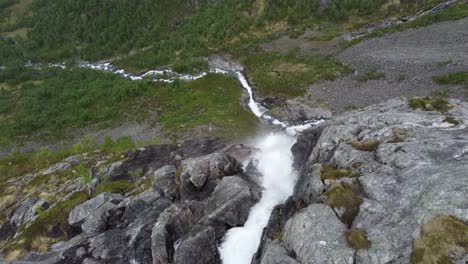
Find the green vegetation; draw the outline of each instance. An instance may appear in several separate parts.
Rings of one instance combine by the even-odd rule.
[[[103,143],[100,147],[100,149],[101,149],[108,152],[116,153],[120,153],[127,150],[134,149],[135,145],[133,141],[129,136],[125,136],[121,137],[114,141],[110,136],[106,136]]]
[[[321,180],[334,180],[342,178],[347,178],[359,176],[357,174],[350,169],[340,168],[342,169],[336,169],[328,165],[322,165],[321,172]]]
[[[413,243],[413,251],[411,257],[411,264],[428,263],[453,263],[449,256],[449,252],[457,251],[461,250],[468,251],[468,225],[452,216],[439,216],[422,225],[420,238],[416,239]]]
[[[357,150],[364,151],[372,152],[377,150],[380,144],[380,142],[376,140],[372,140],[362,141],[354,140],[350,142],[350,143],[353,148]]]
[[[245,35],[253,25],[254,21],[250,14],[252,10],[252,1],[242,0],[228,0],[226,1],[220,1],[214,5],[204,4],[199,9],[163,42],[154,43],[153,47],[130,57],[117,61],[117,64],[133,70],[153,68],[157,66],[168,64],[189,58],[197,57],[219,52],[236,45],[235,43],[241,43],[247,36]]]
[[[349,246],[354,249],[357,250],[367,249],[371,248],[372,243],[371,242],[367,237],[367,233],[363,230],[357,229],[350,229],[346,234],[346,240]]]
[[[344,209],[344,213],[340,218],[344,223],[350,226],[359,212],[359,208],[363,201],[361,197],[353,190],[349,184],[345,183],[339,183],[334,185],[323,194],[326,196],[326,204],[333,208],[340,209]]]
[[[436,83],[443,84],[445,84],[466,85],[468,88],[468,72],[456,72],[454,73],[450,73],[445,75],[432,77],[434,78],[433,79]]]
[[[147,80],[131,81],[109,73],[75,68],[68,70],[56,69],[36,70],[24,68],[7,70],[0,72],[0,83],[5,82],[14,89],[0,89],[0,140],[7,143],[20,135],[28,135],[39,132],[46,132],[54,138],[62,135],[63,130],[77,128],[104,122],[107,126],[125,120],[159,121],[168,133],[178,133],[197,126],[210,125],[222,135],[239,137],[251,132],[257,123],[256,118],[240,105],[242,91],[234,80],[228,77],[212,74],[192,82],[156,83]],[[152,110],[161,113],[157,118],[148,114]],[[116,143],[129,147],[129,141]]]
[[[99,194],[104,192],[117,193],[124,195],[128,192],[134,189],[135,189],[135,184],[128,181],[113,181],[111,182],[105,182],[98,185],[96,187],[93,193],[95,196]]]
[[[320,8],[320,0],[304,0],[278,1],[270,0],[266,2],[263,15],[262,15],[261,20],[268,21],[276,21],[287,20],[291,25],[309,24],[317,21],[318,19],[328,21],[342,21],[347,19],[352,16],[358,16],[369,15],[379,9],[386,1],[380,0],[357,0],[353,1],[341,0],[331,0],[327,6],[323,8]]]
[[[374,69],[371,69],[359,76],[358,77],[357,79],[362,82],[366,82],[370,80],[375,80],[385,78],[385,74]]]
[[[452,105],[446,100],[442,98],[437,98],[423,97],[425,98],[418,97],[414,97],[409,100],[409,106],[413,109],[419,109],[425,111],[437,111],[443,113],[453,108],[453,105]]]
[[[93,177],[91,172],[90,169],[86,168],[83,163],[82,163],[75,167],[75,169],[78,179],[78,181],[86,188],[88,192],[88,196],[91,196],[93,185]]]
[[[259,96],[265,96],[280,95],[288,97],[292,97],[301,95],[306,91],[306,87],[311,84],[321,80],[332,80],[338,77],[340,74],[348,72],[348,69],[343,66],[333,59],[329,57],[299,57],[294,51],[287,54],[282,54],[278,52],[260,52],[247,57],[244,62],[251,81],[257,89]]]
[[[149,46],[167,37],[185,18],[189,17],[195,8],[190,0],[163,0],[153,1],[149,0],[139,1],[124,0],[120,1],[98,1],[86,0],[77,2],[72,0],[66,0],[58,2],[51,0],[39,0],[33,2],[31,6],[32,16],[24,23],[31,28],[25,47],[33,59],[42,60],[56,60],[78,56],[85,59],[94,60],[106,58],[132,50]],[[138,19],[135,19],[135,14],[138,14]]]
[[[190,60],[179,62],[173,65],[173,69],[175,72],[182,73],[195,74],[201,72],[205,72],[209,70],[209,66],[207,61],[202,59],[190,59]]]
[[[240,100],[242,93],[235,80],[225,76],[214,74],[209,74],[205,77],[188,83],[176,83],[174,87],[170,87],[157,92],[154,97],[158,99],[165,111],[161,113],[159,120],[166,130],[177,132],[184,131],[188,128],[205,125],[211,125],[219,130],[222,135],[230,135],[233,137],[240,137],[248,134],[254,131],[258,122],[255,116],[243,108],[240,104]]]
[[[417,28],[427,26],[434,23],[450,20],[456,20],[468,17],[468,6],[463,1],[458,3],[453,4],[448,8],[438,13],[426,15],[427,16],[420,17],[412,21],[400,24],[390,27],[376,30],[369,34],[364,37],[358,38],[348,42],[346,46],[350,46],[358,43],[366,39],[381,37],[386,34],[402,31],[411,28]],[[441,1],[430,1],[425,3],[425,9]],[[415,2],[410,0],[409,0],[405,2]]]

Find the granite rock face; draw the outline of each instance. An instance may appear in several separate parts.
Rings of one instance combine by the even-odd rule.
[[[49,264],[82,263],[139,263],[143,264],[164,263],[194,263],[217,264],[221,262],[217,247],[224,234],[230,227],[242,225],[247,218],[250,208],[260,199],[260,187],[242,169],[238,160],[227,154],[231,153],[241,159],[245,159],[252,153],[252,148],[241,146],[224,147],[222,141],[211,139],[205,139],[177,145],[166,145],[145,147],[129,154],[126,160],[111,164],[107,173],[112,176],[108,180],[125,179],[128,172],[142,165],[142,176],[152,181],[146,190],[137,189],[124,195],[104,192],[74,207],[69,214],[66,225],[74,230],[71,239],[53,244],[48,252],[42,254],[31,252],[21,261],[15,261],[11,263],[45,263]],[[10,221],[1,228],[2,236],[11,236],[15,234],[17,227],[33,220],[35,211],[38,206],[46,206],[41,199],[29,198],[12,215]]]
[[[409,263],[413,252],[413,241],[421,236],[422,225],[441,215],[448,215],[468,223],[468,208],[466,204],[468,189],[468,127],[468,104],[452,99],[448,112],[424,111],[411,108],[406,99],[396,99],[342,115],[331,120],[320,136],[305,163],[299,164],[301,172],[293,196],[295,211],[282,229],[281,234],[285,249],[300,263]],[[346,237],[350,228],[363,231],[371,243],[371,247],[352,249],[352,241],[347,244]],[[264,233],[264,242],[255,259],[264,259],[275,236]],[[321,179],[322,169],[326,164],[335,174],[329,179]],[[343,219],[344,211],[356,205],[358,212],[355,216]],[[458,258],[467,254],[467,248],[464,254],[447,254],[452,262],[463,261]],[[278,225],[278,221],[271,220],[265,232]]]

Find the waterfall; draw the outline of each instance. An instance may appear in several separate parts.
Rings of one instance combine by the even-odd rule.
[[[260,243],[263,229],[268,223],[269,217],[275,205],[283,203],[292,194],[298,173],[292,169],[293,159],[290,149],[296,140],[294,136],[289,135],[283,132],[271,133],[264,137],[258,139],[255,145],[259,150],[253,157],[257,165],[257,170],[262,174],[261,184],[264,189],[262,196],[259,202],[251,208],[248,218],[243,227],[238,227],[228,230],[219,249],[223,264],[246,264],[251,263],[252,258]]]

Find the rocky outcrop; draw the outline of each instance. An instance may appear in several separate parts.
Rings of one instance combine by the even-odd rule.
[[[446,112],[423,111],[411,108],[406,100],[396,99],[358,111],[348,113],[302,133],[291,150],[299,176],[293,195],[283,204],[275,206],[263,234],[260,246],[253,259],[253,264],[366,263],[423,263],[442,261],[462,264],[467,255],[468,211],[466,204],[468,160],[468,104],[457,101],[444,102]],[[261,189],[256,183],[255,163],[247,159],[256,149],[239,145],[223,148],[213,142],[210,153],[194,149],[184,152],[161,152],[152,156],[152,151],[182,147],[153,147],[139,150],[113,169],[128,172],[133,165],[146,166],[143,175],[154,182],[149,189],[132,191],[126,195],[103,193],[73,208],[68,218],[69,224],[78,229],[70,240],[54,244],[46,254],[29,253],[22,263],[196,263],[217,264],[221,262],[217,247],[228,229],[243,225],[252,207],[260,199]],[[0,229],[0,235],[14,233],[17,223],[31,218],[29,213],[39,200],[31,199],[9,216],[10,221]],[[249,170],[243,172],[240,161],[248,165]]]
[[[211,223],[219,224],[230,227],[235,227],[243,224],[246,220],[250,209],[260,198],[260,190],[256,184],[247,180],[245,180],[238,176],[230,176],[224,178],[216,188],[208,201],[206,208],[206,214],[207,220]]]
[[[169,144],[148,146],[129,153],[127,159],[119,164],[109,171],[109,179],[105,180],[132,180],[129,173],[141,170],[141,176],[151,175],[162,166],[179,163],[181,158],[186,159],[200,156],[224,149],[226,146],[223,141],[217,138],[202,138],[200,139],[185,141],[179,144]]]
[[[184,160],[181,165],[180,182],[180,191],[181,199],[186,200],[198,200],[205,199],[211,195],[219,181],[225,176],[240,173],[242,170],[239,163],[233,158],[222,153],[215,153],[206,156]]]
[[[213,140],[199,140],[198,143],[187,143],[189,147],[170,145],[154,146],[141,149],[127,155],[128,159],[111,165],[108,171],[109,175],[121,175],[113,179],[122,179],[133,167],[143,166],[141,177],[153,180],[149,189],[142,190],[138,188],[124,195],[104,192],[74,207],[68,215],[68,223],[73,229],[71,240],[53,244],[47,254],[29,253],[23,261],[14,263],[138,263],[146,264],[159,263],[199,263],[214,264],[221,263],[217,247],[219,241],[229,228],[243,224],[247,218],[250,208],[260,199],[260,187],[242,171],[240,162],[226,153],[230,153],[241,159],[246,159],[253,149],[240,145],[227,148],[219,141]],[[15,211],[13,231],[9,232],[9,226],[3,225],[2,231],[6,236],[16,233],[16,221],[23,223],[29,218],[29,212],[41,201],[37,199],[29,199],[24,205]]]
[[[344,235],[346,230],[346,226],[338,220],[331,208],[322,204],[312,204],[296,214],[286,223],[282,232],[282,239],[285,246],[296,258],[299,262],[304,264],[321,263],[341,263],[352,264],[354,253],[352,249],[347,247]]]
[[[405,99],[396,99],[337,117],[329,122],[304,163],[294,193],[288,214],[292,215],[279,233],[272,235],[270,230],[278,230],[282,220],[274,212],[264,233],[264,241],[256,256],[257,261],[270,258],[272,241],[281,237],[282,245],[276,242],[276,252],[282,252],[281,247],[299,263],[404,263],[424,261],[438,257],[454,262],[461,261],[468,250],[449,230],[456,229],[458,234],[467,228],[468,212],[466,205],[468,158],[468,141],[466,124],[468,120],[468,104],[457,101],[445,102],[449,110],[445,113],[412,109]],[[413,244],[420,236],[423,242],[428,232],[439,232],[437,251],[422,242],[418,242],[418,252],[414,251]],[[311,140],[315,140],[316,135],[310,135]],[[300,160],[302,155],[296,155]]]

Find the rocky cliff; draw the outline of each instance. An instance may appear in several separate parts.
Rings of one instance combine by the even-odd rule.
[[[468,121],[468,104],[457,101],[424,101],[423,110],[403,99],[393,100],[339,116],[301,133],[292,149],[299,176],[293,195],[286,203],[276,206],[263,233],[261,244],[252,262],[264,264],[354,263],[465,263],[468,259],[468,130],[465,125]],[[245,224],[251,207],[261,198],[262,192],[255,169],[243,169],[241,165],[256,149],[242,145],[226,146],[216,140],[207,140],[200,144],[189,144],[186,149],[182,146],[150,147],[136,150],[124,161],[106,167],[108,181],[128,179],[128,172],[143,167],[142,176],[152,180],[152,188],[126,194],[102,193],[73,208],[68,216],[67,223],[70,228],[69,240],[53,244],[46,253],[30,253],[22,260],[15,263],[221,263],[218,246],[227,230]],[[27,225],[37,210],[31,208],[41,206],[35,201],[13,210],[2,227],[2,240],[18,236],[22,229],[6,230],[20,220]]]

